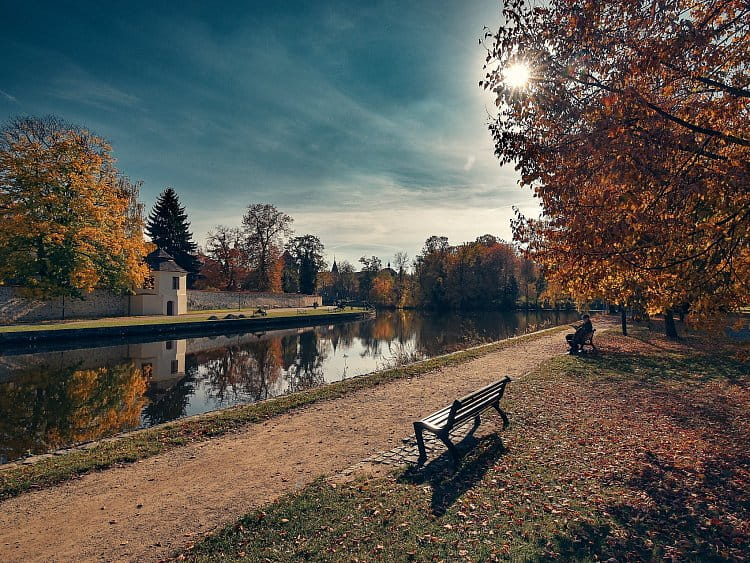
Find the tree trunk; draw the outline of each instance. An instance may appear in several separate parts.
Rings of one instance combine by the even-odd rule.
[[[626,311],[625,305],[624,304],[620,306],[621,316],[621,324],[622,332],[623,336],[627,336]]]
[[[673,311],[670,307],[664,311],[665,325],[665,333],[668,338],[676,340],[679,340],[673,315]]]

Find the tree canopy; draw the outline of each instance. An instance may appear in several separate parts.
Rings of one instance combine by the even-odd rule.
[[[206,256],[216,264],[218,271],[204,272],[206,263],[201,271],[202,276],[209,275],[213,283],[218,283],[225,290],[235,290],[240,286],[249,273],[249,264],[248,254],[243,244],[243,237],[239,228],[219,225],[207,234],[206,251]],[[215,265],[211,264],[209,268]]]
[[[485,235],[474,241],[455,246],[449,246],[447,238],[435,236],[428,238],[422,251],[415,261],[415,275],[422,305],[429,308],[443,308],[465,309],[488,308],[511,309],[515,307],[519,292],[518,275],[519,261],[514,248],[509,244],[498,241],[489,235]]]
[[[294,262],[298,276],[299,281],[298,285],[300,293],[311,295],[314,294],[317,288],[317,277],[319,272],[327,267],[323,254],[325,248],[317,236],[307,234],[299,237],[295,237],[288,242],[286,247]]]
[[[3,127],[0,139],[0,282],[18,284],[43,297],[62,296],[81,296],[97,286],[123,292],[141,284],[148,270],[142,260],[149,250],[143,239],[140,209],[137,199],[139,185],[119,176],[108,143],[90,132],[54,117],[20,117],[9,122]]]
[[[281,291],[281,275],[283,264],[281,259],[284,237],[291,234],[291,226],[293,219],[270,204],[250,204],[242,220],[246,248],[249,253],[254,268],[252,286],[261,291]]]
[[[544,210],[541,219],[518,216],[514,224],[515,236],[546,269],[547,278],[556,286],[583,299],[599,295],[620,302],[641,302],[651,313],[689,302],[696,313],[713,314],[750,302],[750,30],[750,4],[741,1],[705,2],[639,0],[627,3],[556,0],[539,5],[512,0],[503,7],[504,25],[488,35],[487,76],[480,84],[495,94],[498,113],[490,126],[500,163],[515,163],[523,185],[532,187]],[[503,75],[512,65],[524,65],[532,78],[526,86],[511,85]]]
[[[160,194],[147,221],[146,231],[153,243],[173,257],[176,263],[188,272],[188,284],[192,287],[201,265],[197,257],[197,245],[193,240],[189,222],[184,207],[180,205],[178,196],[173,188],[169,187]]]

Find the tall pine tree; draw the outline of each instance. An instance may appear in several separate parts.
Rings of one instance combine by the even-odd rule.
[[[188,286],[192,287],[199,271],[201,264],[196,255],[197,245],[192,239],[192,234],[189,230],[190,224],[187,219],[185,208],[180,205],[178,197],[173,188],[167,188],[160,195],[148,219],[146,226],[146,232],[154,244],[172,256],[177,264],[188,271]]]

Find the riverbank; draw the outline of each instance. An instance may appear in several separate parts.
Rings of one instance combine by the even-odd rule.
[[[483,423],[466,459],[454,474],[445,454],[420,470],[404,462],[400,448],[333,478],[323,479],[247,515],[231,525],[182,551],[180,557],[195,561],[232,560],[390,561],[395,560],[433,561],[554,560],[704,560],[743,561],[750,557],[750,368],[733,358],[742,349],[734,343],[706,342],[695,333],[679,344],[636,326],[628,339],[611,332],[599,339],[600,355],[556,358],[510,386],[506,402],[512,427],[499,435]]]
[[[712,341],[708,347],[692,336],[678,344],[638,328],[626,339],[613,332],[614,321],[596,318],[598,355],[566,357],[562,327],[464,352],[425,371],[389,370],[393,377],[375,384],[368,375],[343,383],[362,386],[331,400],[319,401],[210,439],[183,434],[184,444],[132,464],[119,465],[48,488],[25,493],[0,503],[0,543],[8,560],[159,560],[179,550],[187,558],[214,560],[220,557],[254,560],[319,560],[488,559],[512,557],[542,559],[558,554],[571,559],[661,557],[741,559],[747,542],[750,471],[748,464],[748,370],[731,358],[739,349]],[[490,416],[480,426],[474,446],[456,476],[448,469],[442,447],[431,453],[428,465],[420,471],[406,470],[412,420],[506,373],[514,379],[504,399],[512,427],[498,434],[499,421]]]
[[[562,326],[403,367],[320,387],[314,390],[154,428],[132,435],[144,449],[123,450],[128,439],[101,443],[88,450],[74,452],[0,472],[5,494],[17,495],[0,503],[0,544],[11,561],[63,559],[157,560],[188,544],[197,532],[214,531],[252,509],[311,483],[317,477],[334,474],[371,455],[394,447],[410,434],[413,420],[446,403],[446,397],[457,396],[506,374],[517,380],[547,359],[565,351]],[[262,421],[263,413],[254,412],[257,423],[247,422],[254,408],[288,410]],[[71,527],[70,514],[76,514],[75,525]]]
[[[38,455],[0,466],[0,500],[20,494],[26,491],[54,485],[95,470],[99,470],[148,458],[188,444],[209,440],[230,433],[240,431],[248,426],[314,403],[336,399],[357,391],[405,378],[412,378],[443,367],[457,365],[546,335],[564,331],[568,327],[557,327],[467,349],[407,365],[381,371],[254,403],[187,417],[171,422],[50,453]]]
[[[349,321],[370,316],[373,312],[363,309],[338,310],[331,308],[310,308],[306,309],[283,309],[269,310],[265,316],[255,316],[253,310],[204,311],[177,316],[118,317],[92,320],[58,321],[33,324],[24,324],[0,326],[0,345],[13,345],[84,339],[90,340],[143,335],[166,336],[186,336],[243,331],[262,331],[323,323],[331,321]]]

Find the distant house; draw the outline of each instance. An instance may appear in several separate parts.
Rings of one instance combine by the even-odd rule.
[[[391,266],[390,262],[388,262],[387,267],[380,270],[378,274],[386,273],[392,277],[394,278],[398,275],[396,271],[395,270],[391,268]]]
[[[136,289],[136,295],[132,297],[132,306],[131,311],[133,315],[179,315],[187,312],[187,271],[178,265],[171,255],[160,249],[156,249],[145,258],[151,270],[150,274],[144,281],[143,287]]]

